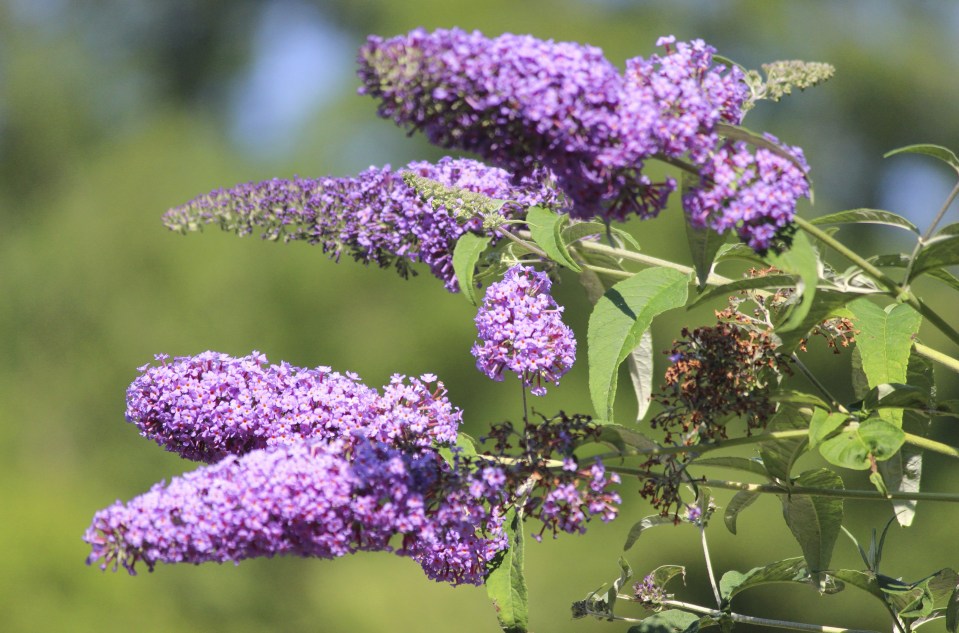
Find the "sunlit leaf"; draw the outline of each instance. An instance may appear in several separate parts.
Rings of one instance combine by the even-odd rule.
[[[816,408],[809,423],[809,444],[810,448],[815,448],[817,444],[826,438],[832,433],[841,427],[848,419],[848,415],[836,412],[829,412],[820,408]]]
[[[868,223],[889,225],[906,229],[918,234],[919,230],[912,222],[897,214],[884,210],[864,208],[859,208],[830,214],[818,217],[810,221],[811,224],[818,225],[855,223]]]
[[[945,267],[959,264],[959,235],[950,235],[948,236],[934,238],[924,245],[916,256],[908,281],[922,274]]]
[[[618,368],[632,350],[637,347],[643,334],[649,327],[654,317],[668,310],[683,306],[686,302],[688,290],[688,276],[678,271],[667,268],[647,268],[610,288],[597,303],[590,316],[587,336],[588,346],[589,380],[591,399],[598,417],[608,422],[613,421],[613,411],[618,379]]]
[[[905,383],[907,379],[907,368],[914,337],[918,331],[922,320],[920,315],[910,306],[906,304],[892,305],[884,309],[866,299],[860,299],[847,305],[854,315],[855,324],[859,332],[856,337],[856,343],[861,355],[862,369],[867,378],[869,387],[873,388],[884,383]]]
[[[627,358],[628,367],[637,402],[637,423],[641,422],[645,416],[651,404],[651,398],[653,387],[654,354],[653,349],[652,334],[650,330],[646,330],[641,336],[639,345],[631,351]]]
[[[534,206],[529,209],[526,217],[526,221],[533,239],[547,254],[552,260],[576,272],[580,272],[581,268],[572,258],[566,246],[561,239],[561,232],[563,227],[569,220],[568,214],[560,214],[538,206]]]
[[[461,291],[465,298],[474,305],[479,305],[479,298],[474,280],[475,268],[480,256],[489,245],[491,238],[487,236],[480,236],[467,232],[460,237],[455,246],[453,256],[453,268]]]
[[[824,320],[833,316],[842,311],[846,305],[853,301],[861,299],[863,295],[859,293],[829,291],[821,288],[816,293],[809,310],[801,323],[791,331],[785,332],[777,331],[782,343],[781,351],[787,354],[796,350],[802,340],[808,336],[810,330]]]
[[[500,626],[505,633],[525,633],[528,629],[528,594],[523,567],[524,549],[523,524],[521,518],[513,508],[506,513],[504,524],[509,541],[509,547],[501,552],[493,563],[494,567],[487,577],[485,584],[488,596],[492,601]]]
[[[959,171],[959,159],[953,151],[945,147],[932,144],[916,144],[898,148],[885,153],[882,157],[887,158],[900,154],[907,153],[912,153],[929,155],[942,161]]]

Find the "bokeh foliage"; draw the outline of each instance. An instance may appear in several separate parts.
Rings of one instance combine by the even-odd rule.
[[[193,467],[143,440],[123,420],[124,388],[154,353],[192,354],[209,349],[240,355],[258,348],[275,361],[357,371],[369,385],[382,385],[392,373],[438,373],[466,414],[468,430],[481,435],[485,423],[517,415],[520,389],[487,381],[476,372],[468,351],[474,335],[471,306],[425,275],[404,283],[390,272],[331,262],[305,244],[282,246],[216,233],[182,238],[164,231],[158,218],[165,209],[213,188],[270,176],[351,174],[371,164],[435,158],[438,151],[374,118],[375,104],[356,95],[351,81],[297,133],[298,142],[279,158],[238,146],[226,134],[227,85],[250,62],[252,31],[265,2],[101,1],[73,4],[11,0],[0,4],[0,415],[0,538],[7,550],[0,576],[0,620],[5,631],[338,630],[496,630],[483,590],[431,584],[411,562],[378,553],[335,561],[253,560],[238,566],[168,567],[134,578],[87,569],[81,536],[96,509],[140,493],[156,481]],[[312,5],[358,46],[368,31],[390,36],[418,26],[478,28],[490,35],[510,31],[599,44],[614,62],[651,53],[656,36],[701,37],[747,67],[783,57],[830,61],[839,70],[828,86],[751,112],[751,125],[805,148],[816,184],[816,214],[857,206],[881,206],[880,193],[897,175],[880,154],[899,145],[928,141],[959,149],[959,117],[954,116],[957,12],[942,4],[733,2],[476,2],[338,0]],[[621,520],[527,548],[533,630],[610,630],[611,624],[569,620],[568,605],[614,573],[627,528],[649,508],[627,500]],[[715,526],[712,547],[717,567],[745,570],[761,562],[798,554],[785,526],[762,515],[779,512],[770,498],[740,518],[738,538]],[[867,598],[845,593],[826,599],[773,588],[748,605],[749,612],[837,625],[882,627],[882,615],[866,622],[857,612],[873,612]],[[952,505],[921,505],[914,528],[890,535],[886,572],[913,578],[943,556],[942,533],[959,515]],[[635,568],[681,562],[702,579],[694,534],[660,529],[629,553]],[[650,254],[670,254],[684,243],[677,212],[632,228]],[[537,407],[589,412],[583,362]],[[571,277],[557,292],[581,341],[585,341],[587,301]],[[946,489],[959,483],[943,460],[930,456],[925,489]],[[863,531],[886,522],[887,507],[858,505],[851,521]],[[816,352],[821,372],[846,380],[849,359]],[[654,333],[659,348],[679,334],[660,324]],[[841,543],[837,558],[855,565],[856,553]],[[709,308],[676,317],[710,322]],[[955,377],[942,375],[941,391],[956,390]],[[864,235],[874,243],[891,237],[878,230]],[[624,420],[635,409],[622,398]]]

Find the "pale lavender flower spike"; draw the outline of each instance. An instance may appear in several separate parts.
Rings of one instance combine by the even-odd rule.
[[[93,547],[87,564],[99,562],[102,569],[123,567],[133,575],[139,562],[152,571],[157,563],[237,562],[252,557],[288,555],[331,559],[358,551],[393,551],[418,561],[430,578],[455,584],[482,584],[489,561],[508,545],[499,518],[479,500],[463,492],[467,487],[434,450],[414,456],[384,445],[362,442],[349,449],[345,444],[302,443],[254,451],[242,457],[231,457],[153,487],[150,491],[125,504],[119,502],[97,513],[83,539]],[[402,544],[395,550],[390,539],[402,535]],[[442,485],[451,491],[443,495]]]
[[[490,285],[475,319],[479,340],[472,349],[479,370],[494,380],[502,381],[504,369],[516,373],[534,395],[545,395],[544,381],[558,384],[559,379],[570,369],[575,360],[576,340],[572,330],[561,321],[562,309],[549,294],[551,283],[547,275],[525,266],[517,265],[509,269],[502,280]]]
[[[463,413],[446,398],[445,386],[430,374],[419,379],[395,375],[381,393],[362,384],[354,374],[342,375],[325,366],[314,369],[297,368],[286,363],[270,366],[265,356],[256,352],[241,359],[210,351],[195,356],[175,358],[171,363],[165,355],[158,356],[159,366],[144,366],[127,391],[126,419],[139,427],[143,436],[186,458],[211,463],[230,455],[240,455],[256,449],[296,443],[306,440],[349,440],[364,438],[410,449],[455,443]]]
[[[545,173],[539,170],[516,182],[507,171],[472,160],[445,157],[435,164],[416,161],[397,171],[373,166],[355,178],[279,179],[241,184],[229,189],[213,191],[168,211],[162,220],[168,228],[182,232],[201,230],[205,224],[217,224],[223,229],[246,235],[259,228],[267,239],[301,240],[320,245],[324,252],[338,260],[344,252],[361,262],[395,267],[404,277],[411,273],[411,263],[422,262],[454,293],[458,288],[452,265],[452,255],[457,239],[466,232],[482,233],[482,218],[475,218],[461,224],[445,207],[435,209],[403,181],[402,172],[410,172],[449,187],[463,189],[507,201],[498,211],[505,217],[522,217],[529,206],[559,207],[562,203],[559,192],[549,183]]]

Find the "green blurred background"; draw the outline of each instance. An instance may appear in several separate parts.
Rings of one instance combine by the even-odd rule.
[[[375,117],[375,103],[355,94],[354,54],[368,32],[392,36],[418,26],[478,28],[490,36],[509,31],[599,45],[617,65],[632,56],[652,54],[657,36],[703,37],[726,56],[752,67],[774,59],[800,58],[834,63],[838,76],[823,87],[753,111],[747,124],[804,147],[816,185],[816,207],[802,210],[808,216],[859,206],[889,208],[924,223],[953,185],[946,170],[922,156],[881,160],[882,153],[900,145],[927,141],[959,148],[955,69],[959,60],[959,5],[945,2],[747,2],[516,0],[467,3],[427,0],[332,0],[328,2],[93,0],[4,0],[0,2],[0,503],[0,631],[494,631],[496,622],[482,589],[435,584],[408,560],[385,554],[364,554],[335,561],[288,559],[246,561],[238,566],[162,567],[134,578],[87,567],[81,537],[95,511],[193,466],[143,440],[123,418],[125,388],[154,353],[193,354],[209,349],[240,355],[259,349],[273,361],[357,371],[369,385],[382,386],[392,373],[436,372],[465,412],[468,430],[480,435],[486,422],[518,417],[518,390],[480,377],[470,355],[473,309],[426,274],[405,283],[390,272],[330,261],[306,244],[279,245],[217,233],[182,237],[166,232],[158,220],[164,210],[214,188],[276,176],[351,175],[371,165],[437,158],[440,152]],[[626,625],[569,618],[569,604],[618,574],[617,557],[629,526],[650,509],[627,493],[621,520],[527,548],[533,631],[615,631]],[[827,624],[888,629],[888,623],[869,599],[850,591],[822,599],[811,588],[773,588],[742,596],[741,612]],[[953,534],[959,513],[953,506],[925,504],[911,530],[891,534],[885,572],[914,580],[947,564],[958,566]],[[800,553],[781,520],[776,499],[763,499],[741,518],[738,538],[717,523],[710,532],[717,567],[740,570]],[[628,556],[638,573],[668,562],[689,566],[687,599],[710,602],[696,537],[689,528],[660,529],[647,534]],[[679,210],[633,228],[649,254],[674,257],[684,249]],[[537,408],[589,412],[582,349],[580,365]],[[587,304],[573,277],[557,290],[577,334],[584,338]],[[890,517],[889,508],[849,503],[849,526],[861,536]],[[830,384],[847,385],[848,357],[812,351],[812,361]],[[956,490],[959,480],[943,459],[927,459],[925,489]],[[677,337],[680,321],[708,323],[709,310],[662,320],[654,330],[658,348]],[[869,229],[858,234],[859,246],[869,252],[899,244],[895,233]],[[837,563],[859,565],[846,541],[837,546]],[[931,301],[950,317],[956,313],[954,299],[936,296]],[[956,391],[955,377],[940,374],[941,392]],[[621,417],[627,420],[635,405],[623,394]],[[931,330],[924,340],[956,353]],[[936,438],[956,442],[959,436],[937,427]],[[847,485],[868,485],[853,473]]]

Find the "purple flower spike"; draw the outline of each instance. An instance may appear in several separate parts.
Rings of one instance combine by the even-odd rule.
[[[395,376],[381,394],[359,382],[355,374],[341,375],[324,366],[314,369],[297,368],[285,363],[268,366],[266,356],[256,353],[240,358],[207,351],[194,357],[180,357],[169,363],[163,355],[159,367],[145,366],[127,391],[126,419],[140,428],[142,435],[189,459],[212,463],[230,455],[241,455],[260,448],[299,443],[305,440],[342,441],[353,443],[364,438],[410,449],[423,449],[435,444],[454,444],[463,413],[449,404],[443,384],[430,374],[419,379]]]
[[[475,501],[464,504],[462,476],[452,472],[435,451],[412,456],[381,444],[360,443],[354,447],[351,461],[342,445],[301,443],[270,450],[258,450],[241,457],[229,457],[216,464],[173,479],[169,485],[160,484],[126,504],[119,502],[97,513],[83,539],[92,547],[88,565],[102,559],[101,569],[124,567],[133,575],[140,561],[152,570],[157,563],[237,562],[252,557],[284,555],[333,559],[360,550],[391,551],[390,539],[401,534],[404,546],[395,553],[416,559],[430,578],[453,583],[482,584],[487,563],[507,545],[497,518]],[[452,494],[445,496],[439,486],[448,486]]]
[[[450,187],[459,188],[508,201],[499,211],[505,217],[521,216],[527,207],[534,205],[557,207],[561,204],[557,193],[540,170],[514,184],[510,173],[472,160],[447,158],[436,163],[414,162],[399,170],[372,167],[355,178],[279,179],[238,185],[230,189],[214,191],[168,211],[164,216],[164,224],[170,229],[183,232],[200,230],[206,224],[217,224],[224,229],[246,236],[259,227],[266,239],[302,240],[318,245],[336,261],[345,252],[364,264],[375,263],[382,267],[394,266],[404,277],[411,273],[411,263],[422,262],[454,293],[458,288],[452,266],[452,253],[457,239],[466,232],[482,233],[482,220],[477,217],[461,225],[445,208],[434,209],[403,181],[402,172],[408,171]]]
[[[501,281],[490,285],[475,319],[480,342],[473,346],[472,353],[477,360],[477,368],[493,380],[502,381],[504,368],[517,374],[533,395],[544,395],[546,391],[543,381],[558,384],[559,378],[569,370],[575,360],[576,342],[572,330],[561,321],[562,309],[549,294],[551,283],[547,275],[525,266],[517,265],[509,269]]]
[[[571,212],[577,217],[590,218],[603,210],[603,203],[619,192],[615,177],[597,159],[610,142],[623,78],[598,48],[567,42],[543,41],[527,35],[507,34],[491,39],[476,31],[470,33],[457,29],[428,32],[419,29],[387,40],[372,35],[359,52],[361,91],[380,101],[379,114],[411,131],[422,130],[433,145],[470,151],[497,165],[523,176],[539,164],[554,173],[560,186],[576,205]]]
[[[768,149],[760,148],[753,150],[743,142],[726,143],[715,151],[702,169],[700,186],[691,190],[684,196],[683,204],[691,224],[697,227],[710,227],[718,232],[735,231],[741,240],[761,254],[776,246],[777,240],[788,238],[798,199],[810,196],[809,184],[805,174],[809,171],[799,147],[783,148],[796,159],[791,160]],[[776,138],[766,135],[770,141],[777,143]]]

